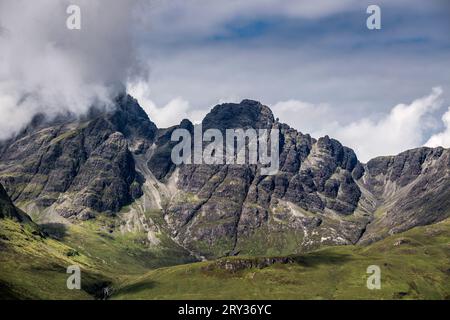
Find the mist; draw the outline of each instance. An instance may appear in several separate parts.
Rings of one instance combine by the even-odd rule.
[[[5,139],[22,129],[36,113],[43,113],[51,117],[61,112],[83,113],[94,104],[109,105],[112,98],[124,89],[125,83],[133,78],[138,78],[146,72],[145,68],[139,63],[133,43],[132,20],[136,1],[123,1],[119,0],[101,1],[77,0],[79,1],[42,0],[34,2],[26,0],[0,0],[0,139]],[[68,5],[78,5],[81,9],[81,30],[69,30],[66,26],[66,21],[69,16],[66,12]]]

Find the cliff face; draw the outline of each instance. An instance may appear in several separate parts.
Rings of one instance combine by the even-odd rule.
[[[253,254],[289,254],[323,245],[365,243],[377,240],[389,234],[406,230],[415,226],[437,222],[449,216],[450,205],[449,182],[449,151],[441,148],[434,149],[422,148],[406,152],[394,157],[377,158],[364,165],[359,162],[354,152],[333,139],[324,137],[317,140],[276,121],[270,109],[255,101],[245,100],[239,104],[225,104],[214,107],[202,122],[203,130],[212,128],[221,130],[237,128],[280,129],[280,171],[274,176],[261,176],[259,165],[174,165],[171,160],[171,150],[176,143],[170,141],[172,132],[179,127],[194,132],[194,125],[186,119],[179,126],[158,130],[133,98],[125,96],[117,99],[114,110],[95,110],[81,119],[69,115],[48,121],[38,117],[17,137],[1,144],[0,167],[0,179],[17,206],[37,214],[55,214],[72,219],[90,219],[103,212],[114,215],[130,230],[141,224],[156,246],[155,234],[165,232],[183,246],[199,256],[212,257],[242,253]],[[146,218],[146,212],[158,210],[162,221]]]
[[[6,187],[14,202],[28,211],[39,211],[52,206],[57,213],[65,217],[76,216],[83,219],[93,217],[96,212],[117,212],[122,207],[142,195],[140,175],[136,172],[131,148],[138,150],[152,143],[157,129],[134,99],[130,97],[122,97],[118,99],[114,110],[101,112],[95,111],[80,120],[70,115],[48,121],[41,117],[35,118],[34,122],[16,138],[3,144],[0,160],[1,181]]]
[[[355,180],[361,176],[363,168],[353,151],[343,146],[337,141],[326,137],[316,140],[285,125],[276,122],[270,109],[254,101],[245,100],[240,104],[226,104],[215,107],[205,118],[202,124],[203,130],[214,128],[221,130],[237,128],[272,129],[280,129],[280,172],[272,176],[262,176],[258,166],[226,165],[183,165],[178,170],[178,194],[171,202],[166,218],[174,233],[184,245],[207,256],[234,254],[241,252],[249,252],[261,255],[272,249],[280,253],[287,253],[314,247],[322,244],[353,243],[358,240],[368,221],[367,212],[358,208],[361,193]]]
[[[449,216],[450,208],[450,177],[449,173],[450,163],[450,150],[441,148],[419,148],[404,152],[396,156],[375,158],[367,163],[365,175],[360,179],[361,185],[367,189],[375,200],[373,221],[368,227],[361,240],[362,244],[378,240],[388,235],[405,231],[419,225],[425,225],[435,223]]]
[[[22,223],[23,222],[28,223],[26,222],[31,222],[31,220],[28,215],[27,215],[16,208],[10,199],[3,186],[0,183],[0,219],[4,219],[6,218],[15,220]]]

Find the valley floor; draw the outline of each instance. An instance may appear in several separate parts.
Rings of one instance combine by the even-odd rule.
[[[7,220],[0,221],[0,299],[239,299],[450,299],[450,218],[435,225],[414,228],[404,233],[392,236],[366,247],[360,246],[347,246],[331,247],[304,254],[281,259],[272,259],[249,257],[230,257],[214,261],[196,262],[186,252],[167,241],[164,250],[152,251],[141,251],[138,246],[132,246],[137,240],[121,237],[106,239],[104,234],[89,232],[89,225],[71,227],[59,238],[43,237],[30,226]],[[66,286],[67,275],[66,268],[71,265],[80,265],[82,270],[82,290],[68,290]],[[381,290],[369,290],[366,285],[369,276],[366,272],[369,265],[378,265],[381,270]]]

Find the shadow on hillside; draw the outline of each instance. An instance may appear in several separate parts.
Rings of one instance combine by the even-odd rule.
[[[348,254],[335,253],[323,252],[315,252],[299,256],[293,257],[293,261],[297,264],[302,266],[311,268],[316,267],[320,265],[336,265],[343,264],[351,260],[352,256]]]
[[[61,223],[48,223],[46,224],[41,224],[40,227],[42,231],[52,238],[53,238],[57,240],[63,240],[67,235],[67,226]]]
[[[352,256],[348,254],[326,252],[322,251],[320,252],[315,252],[297,256],[281,257],[256,257],[252,258],[238,257],[220,259],[204,267],[203,270],[208,271],[212,271],[216,269],[221,269],[231,273],[234,273],[242,270],[255,269],[263,269],[277,264],[282,265],[298,265],[307,268],[313,268],[322,265],[338,265],[343,264],[351,260]]]
[[[82,289],[97,300],[104,300],[108,299],[112,292],[112,282],[106,279],[104,279],[100,276],[92,274],[93,275],[89,274],[83,278]]]
[[[50,262],[44,261],[43,263],[35,264],[30,264],[30,269],[34,272],[51,272],[62,273],[66,273],[66,267],[65,267],[60,264],[54,262]]]
[[[119,292],[121,294],[133,294],[141,292],[150,289],[154,288],[156,286],[156,282],[151,280],[144,280],[144,281],[128,285],[120,289]]]
[[[25,297],[13,290],[13,287],[5,282],[0,281],[0,300],[23,300],[27,298]]]

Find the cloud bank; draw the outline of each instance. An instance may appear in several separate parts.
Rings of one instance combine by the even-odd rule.
[[[184,119],[188,119],[194,123],[200,123],[206,114],[207,110],[196,109],[191,106],[189,102],[180,97],[176,97],[163,106],[157,106],[152,99],[152,91],[147,82],[143,81],[129,83],[127,87],[127,92],[139,101],[139,103],[149,116],[152,121],[156,123],[159,128],[166,128],[178,124]]]
[[[130,23],[133,11],[134,1],[110,0],[107,4],[103,1],[91,1],[87,0],[67,1],[42,0],[34,2],[26,0],[1,0],[0,5],[0,74],[0,139],[5,138],[21,129],[36,113],[41,112],[51,115],[61,112],[83,113],[94,103],[108,103],[109,99],[117,93],[131,76],[139,76],[140,66],[133,48]],[[71,4],[79,5],[81,9],[81,30],[70,30],[66,29],[67,7]]]
[[[430,138],[425,145],[429,147],[437,147],[442,146],[447,148],[450,147],[450,107],[449,107],[447,112],[442,116],[442,121],[445,127],[442,131],[431,136]]]
[[[432,115],[433,112],[439,110],[442,105],[442,88],[436,86],[429,95],[415,100],[409,104],[399,104],[393,107],[389,112],[376,117],[370,115],[344,125],[336,121],[336,111],[328,105],[316,105],[294,100],[278,103],[272,106],[273,111],[282,121],[292,125],[296,128],[317,137],[327,134],[337,139],[346,145],[353,148],[361,161],[365,162],[377,156],[384,155],[394,155],[406,150],[423,145],[426,140],[427,129],[435,125]],[[442,117],[447,126],[444,131],[433,136],[425,145],[450,147],[450,110]]]

